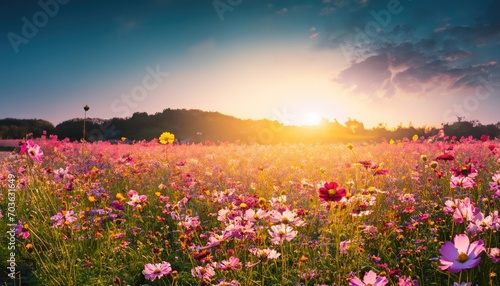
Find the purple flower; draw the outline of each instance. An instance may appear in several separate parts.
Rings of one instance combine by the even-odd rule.
[[[442,270],[447,270],[453,273],[458,272],[462,270],[472,268],[476,266],[480,263],[481,259],[479,256],[485,249],[483,240],[479,240],[472,243],[470,243],[468,236],[464,234],[460,234],[455,236],[454,243],[448,241],[441,247],[440,252],[442,255],[439,268]]]
[[[15,234],[19,236],[24,239],[26,239],[30,236],[28,224],[23,224],[22,221],[18,221],[18,224],[14,227],[15,229]]]

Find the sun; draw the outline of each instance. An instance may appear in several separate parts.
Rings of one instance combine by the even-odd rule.
[[[305,114],[298,120],[298,125],[303,126],[310,126],[319,125],[322,119],[320,115],[316,113],[312,112],[309,112]]]

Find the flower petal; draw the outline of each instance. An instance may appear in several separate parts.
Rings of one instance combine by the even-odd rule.
[[[459,253],[467,253],[470,243],[469,238],[466,234],[460,234],[455,236],[454,241],[455,246],[458,251],[457,257]]]

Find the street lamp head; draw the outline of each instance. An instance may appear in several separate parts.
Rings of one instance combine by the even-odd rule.
[[[89,106],[87,105],[86,105],[82,108],[86,111],[90,110],[89,109]]]

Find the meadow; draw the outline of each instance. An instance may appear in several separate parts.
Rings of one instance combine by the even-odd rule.
[[[499,140],[444,137],[431,138],[415,137],[376,143],[251,145],[225,143],[188,145],[162,144],[157,140],[127,144],[72,142],[51,136],[26,141],[19,149],[19,154],[3,159],[0,171],[2,236],[0,247],[2,283],[6,285],[370,285],[498,285],[500,270],[499,210],[500,206],[500,144]],[[14,256],[15,268],[9,261]]]

